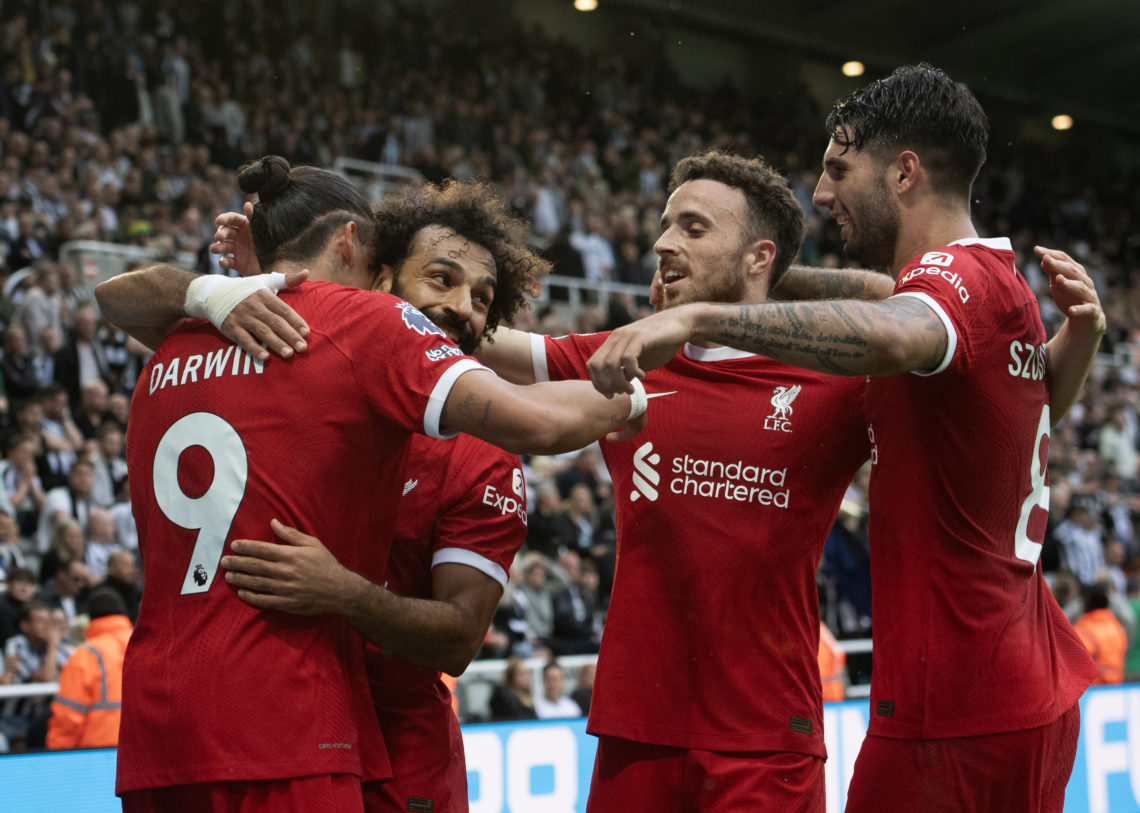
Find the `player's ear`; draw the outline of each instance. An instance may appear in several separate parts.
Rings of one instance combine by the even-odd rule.
[[[352,267],[356,254],[360,247],[357,232],[357,224],[353,221],[349,221],[338,229],[337,238],[337,248],[341,259],[347,267]]]
[[[747,272],[750,277],[768,274],[776,257],[776,246],[773,240],[768,239],[756,240],[747,247],[744,255],[747,266]]]

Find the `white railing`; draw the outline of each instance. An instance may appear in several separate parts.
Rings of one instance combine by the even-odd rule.
[[[489,699],[495,685],[501,682],[507,663],[505,659],[473,661],[458,679],[455,691],[461,721],[486,720],[489,716]],[[556,659],[565,671],[567,692],[573,691],[578,671],[584,665],[597,663],[597,654],[561,656]],[[872,651],[872,641],[868,638],[838,640],[838,647],[848,654],[860,654]],[[542,670],[548,659],[540,657],[533,657],[525,659],[525,666],[531,670],[533,692],[540,691]],[[847,687],[847,698],[860,698],[869,696],[870,685],[858,684]]]
[[[0,686],[0,700],[11,698],[51,696],[57,694],[59,687],[58,682],[43,682],[39,683],[31,683],[7,685]]]

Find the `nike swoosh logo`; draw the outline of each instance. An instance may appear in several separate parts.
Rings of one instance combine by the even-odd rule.
[[[646,394],[647,399],[665,396],[675,394],[678,392],[676,391],[668,391],[670,392],[650,393]]]

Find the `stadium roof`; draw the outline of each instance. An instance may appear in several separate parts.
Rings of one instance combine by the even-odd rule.
[[[724,36],[753,38],[792,47],[809,57],[842,61],[857,59],[867,64],[870,76],[879,76],[900,64],[928,61],[966,82],[978,93],[1051,113],[1064,113],[1126,133],[1140,134],[1140,4],[1135,0],[945,0],[936,3],[919,0],[865,0],[861,3],[832,0],[613,0],[615,5],[669,17],[672,22]]]

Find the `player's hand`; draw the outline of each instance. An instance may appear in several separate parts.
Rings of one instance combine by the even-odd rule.
[[[222,213],[215,219],[216,229],[213,243],[208,247],[211,253],[223,255],[219,258],[219,265],[224,268],[237,270],[242,276],[252,276],[262,272],[257,258],[249,225],[249,219],[252,215],[253,205],[247,201],[243,206],[243,213],[231,212]]]
[[[588,361],[587,365],[590,378],[596,389],[607,397],[619,392],[632,393],[630,382],[634,377],[644,379],[646,372],[666,364],[692,335],[688,307],[677,307],[656,314],[614,330]]]
[[[340,564],[335,556],[316,538],[273,519],[270,526],[282,543],[248,540],[235,540],[230,544],[234,554],[223,556],[221,561],[227,582],[237,589],[238,596],[244,601],[259,608],[279,610],[300,615],[312,615],[337,611],[344,601],[346,586],[359,577]]]
[[[303,319],[287,304],[270,291],[262,289],[251,294],[237,304],[225,319],[219,329],[229,339],[257,359],[266,360],[271,352],[285,359],[308,349],[305,339],[309,334],[309,328]],[[285,273],[285,288],[293,288],[308,279],[308,270]]]
[[[1034,250],[1041,263],[1042,270],[1050,277],[1050,294],[1058,308],[1070,321],[1072,327],[1079,328],[1097,336],[1103,335],[1106,329],[1106,319],[1095,286],[1083,266],[1063,251],[1036,246]]]

